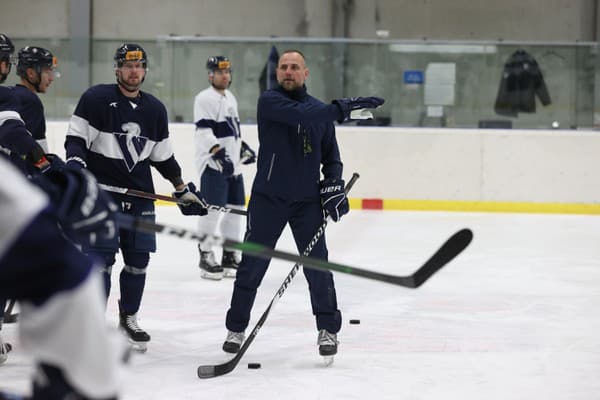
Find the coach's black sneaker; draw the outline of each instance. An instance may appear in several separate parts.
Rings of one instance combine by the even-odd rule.
[[[332,356],[336,354],[338,345],[337,335],[333,333],[329,333],[327,330],[323,329],[318,332],[318,338],[319,354],[322,356]]]
[[[237,270],[239,266],[239,263],[234,252],[224,250],[223,252],[221,266],[223,270],[223,276],[226,277],[235,278]]]
[[[243,342],[245,338],[244,332],[236,332],[228,331],[226,340],[222,347],[223,351],[230,353],[238,353]]]

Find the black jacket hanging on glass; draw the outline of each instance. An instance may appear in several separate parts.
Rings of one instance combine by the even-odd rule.
[[[542,73],[536,60],[524,50],[517,50],[511,56],[505,64],[503,73],[498,92],[494,109],[497,114],[513,117],[517,117],[517,112],[535,113],[536,107],[535,96],[537,95],[544,106],[548,105],[552,102],[542,75]]]

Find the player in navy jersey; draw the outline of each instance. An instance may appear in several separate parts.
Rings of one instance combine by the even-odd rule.
[[[120,367],[126,347],[121,335],[108,333],[104,316],[102,282],[99,271],[90,258],[81,253],[63,233],[69,231],[75,237],[83,238],[93,232],[97,235],[110,234],[106,227],[113,224],[112,216],[116,206],[98,186],[92,175],[84,171],[64,169],[51,171],[48,176],[47,194],[31,183],[1,155],[0,160],[0,232],[0,297],[18,299],[20,306],[19,333],[21,346],[32,355],[35,366],[35,378],[29,399],[116,399],[120,384]],[[0,399],[17,399],[22,397],[0,393]]]
[[[18,104],[15,97],[13,88],[0,86],[0,151],[24,172],[29,173],[34,169],[38,170],[48,168],[50,164],[46,158],[43,150],[27,130],[18,112]],[[0,34],[0,83],[4,83],[10,72],[13,61],[14,46],[11,40],[5,34]],[[8,343],[4,343],[0,334],[0,364],[5,363],[12,346]],[[0,296],[0,331],[2,328],[6,299]]]
[[[18,111],[24,121],[27,128],[38,143],[43,148],[45,152],[48,152],[48,146],[46,136],[46,125],[43,105],[37,93],[45,93],[54,80],[58,75],[56,70],[57,60],[55,56],[49,51],[43,48],[34,46],[28,46],[19,50],[18,55],[17,70],[17,74],[20,78],[20,83],[15,86],[15,95],[18,100],[19,107]]]
[[[232,92],[228,89],[232,80],[231,64],[228,58],[221,56],[211,56],[207,61],[208,80],[211,86],[203,90],[195,97],[194,106],[196,164],[201,178],[200,189],[202,195],[208,203],[231,208],[243,209],[245,202],[245,194],[243,178],[240,169],[241,164],[255,163],[256,157],[254,152],[241,138],[237,101]],[[234,277],[239,263],[237,253],[223,249],[221,264],[216,262],[212,246],[208,244],[199,244],[201,277],[218,280],[224,276]],[[207,217],[199,219],[199,230],[211,234],[221,234],[225,237],[240,240],[242,231],[242,217],[231,213],[224,214],[216,211],[209,211]]]
[[[70,121],[65,144],[68,165],[89,169],[102,184],[150,192],[155,192],[150,167],[155,167],[162,176],[171,182],[175,189],[174,196],[180,199],[179,207],[184,215],[207,215],[206,205],[192,182],[185,184],[181,177],[181,169],[174,156],[169,135],[167,113],[163,104],[156,97],[140,90],[145,77],[148,64],[146,52],[138,44],[122,44],[116,51],[114,59],[117,84],[102,84],[91,87],[82,95]],[[125,265],[120,274],[120,326],[127,334],[135,350],[145,351],[150,337],[138,324],[137,315],[142,299],[150,253],[156,250],[155,235],[151,234],[121,230],[119,235],[112,240],[98,241],[94,246],[84,247],[83,251],[102,260],[104,267],[105,288],[107,299],[110,292],[111,282],[110,276],[116,253],[120,248]],[[121,207],[123,212],[154,221],[155,217],[153,201],[113,194],[114,199]]]

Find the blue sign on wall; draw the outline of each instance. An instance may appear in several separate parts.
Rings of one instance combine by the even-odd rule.
[[[404,83],[407,84],[423,84],[424,82],[424,75],[423,71],[417,70],[406,70],[403,74]]]

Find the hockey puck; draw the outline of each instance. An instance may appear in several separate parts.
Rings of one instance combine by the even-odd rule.
[[[248,363],[248,368],[251,369],[257,369],[261,368],[261,364],[259,363]]]
[[[358,319],[352,319],[348,322],[351,324],[360,324],[360,320]]]

